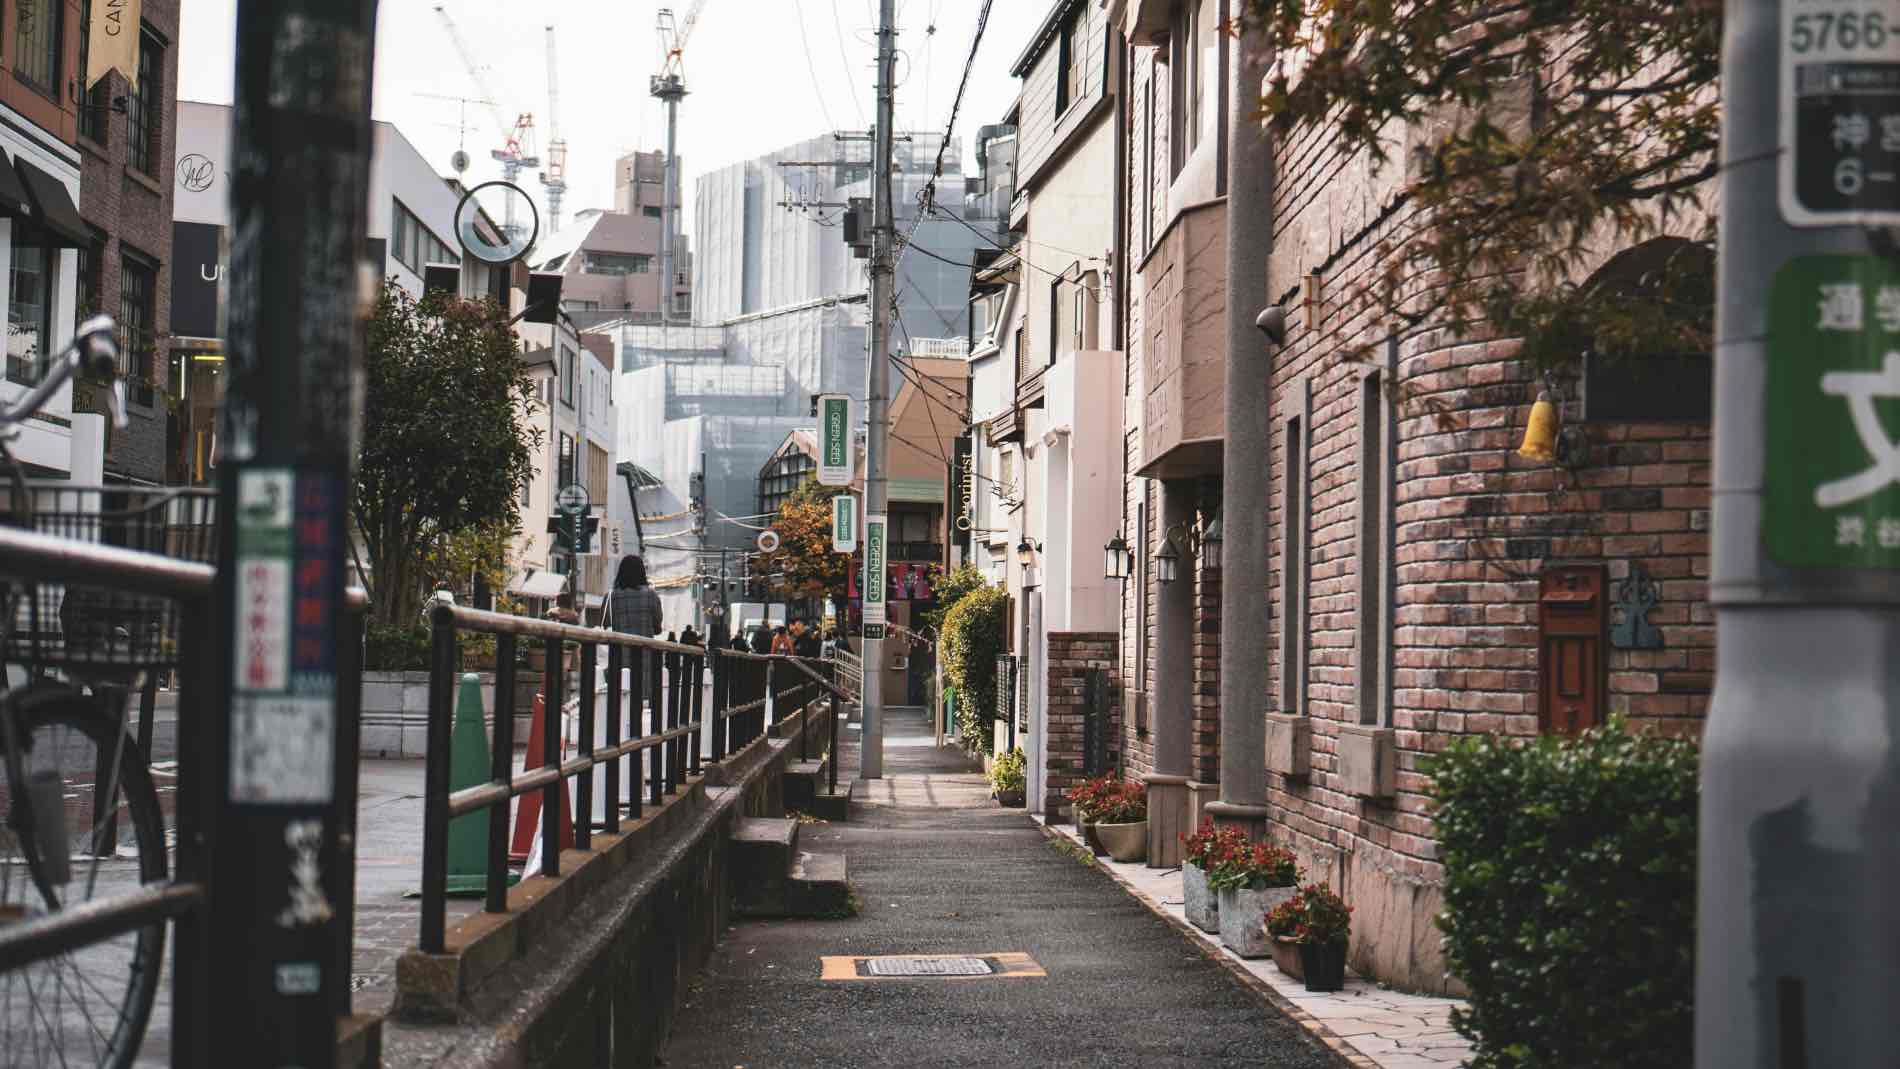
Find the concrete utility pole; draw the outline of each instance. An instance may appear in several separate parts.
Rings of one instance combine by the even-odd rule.
[[[1726,4],[1717,318],[1712,578],[1720,657],[1702,759],[1695,1048],[1698,1069],[1889,1064],[1900,1041],[1900,777],[1900,456],[1873,399],[1900,397],[1900,263],[1891,228],[1900,225],[1900,91],[1900,0],[1731,0]]]
[[[1265,770],[1265,721],[1268,699],[1265,641],[1269,632],[1267,515],[1269,500],[1269,465],[1265,463],[1270,442],[1271,358],[1255,321],[1267,294],[1267,270],[1271,244],[1272,167],[1266,131],[1248,117],[1256,110],[1245,102],[1257,95],[1267,54],[1261,32],[1251,29],[1234,38],[1229,133],[1227,209],[1227,348],[1223,453],[1221,646],[1220,799],[1204,807],[1217,821],[1245,824],[1261,835],[1267,818]]]
[[[886,589],[885,532],[881,527],[887,506],[888,396],[889,360],[895,236],[891,172],[894,115],[893,92],[895,0],[880,0],[879,11],[875,125],[873,151],[873,247],[870,269],[871,337],[867,379],[867,468],[865,492],[866,533],[863,593],[868,606],[874,584],[880,593]],[[882,666],[883,626],[881,621],[874,627],[868,619],[862,650],[863,678],[863,713],[860,776],[871,780],[882,776],[883,723]]]
[[[350,983],[347,959],[350,845],[335,802],[356,754],[336,752],[343,687],[359,687],[345,619],[346,502],[359,422],[355,392],[360,382],[375,0],[259,0],[238,5],[233,128],[228,386],[222,418],[226,463],[220,466],[217,642],[209,713],[218,719],[204,763],[210,774],[189,800],[209,815],[204,841],[178,847],[206,851],[208,924],[179,929],[207,955],[196,977],[180,976],[181,989],[206,993],[178,1035],[216,1037],[215,1050],[174,1051],[175,1064],[327,1067],[335,1064],[338,998]]]

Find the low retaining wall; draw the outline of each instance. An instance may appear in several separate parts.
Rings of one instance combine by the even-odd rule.
[[[363,673],[362,706],[359,755],[368,757],[421,759],[426,755],[429,673],[425,671],[380,671]],[[515,698],[515,739],[526,742],[534,697],[543,686],[543,674],[522,669],[516,671]],[[492,724],[495,672],[480,672],[485,716]]]
[[[707,959],[726,925],[732,900],[728,836],[738,816],[783,816],[782,774],[799,756],[799,731],[813,757],[826,752],[829,706],[818,702],[755,740],[617,836],[595,835],[595,849],[564,851],[561,878],[529,877],[510,891],[508,914],[476,913],[449,929],[445,955],[407,951],[398,962],[396,1009],[383,1029],[383,1065],[394,1067],[612,1066],[616,1069],[649,1069],[667,1034],[684,987]]]

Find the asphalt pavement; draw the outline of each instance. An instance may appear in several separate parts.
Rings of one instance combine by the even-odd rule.
[[[801,849],[845,853],[862,911],[849,920],[737,921],[689,992],[661,1064],[671,1067],[1056,1066],[1337,1067],[1339,1060],[1097,871],[1052,845],[1021,810],[997,809],[975,764],[958,752],[933,746],[921,711],[895,711],[887,718],[886,779],[859,785],[849,824],[804,824]],[[823,957],[1027,954],[1030,974],[966,978],[820,979]]]

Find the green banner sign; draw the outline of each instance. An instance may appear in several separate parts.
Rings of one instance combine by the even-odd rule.
[[[848,494],[841,494],[832,498],[832,540],[834,552],[850,553],[855,551],[857,544],[857,499]]]
[[[868,627],[874,625],[881,627],[886,623],[886,601],[888,588],[886,547],[887,517],[883,514],[866,514],[864,526],[865,545],[863,582],[861,587],[864,622]]]
[[[818,398],[819,430],[819,460],[818,480],[821,485],[834,487],[850,485],[853,474],[851,399],[846,395],[822,395]]]
[[[1795,258],[1779,269],[1770,296],[1766,393],[1766,458],[1763,529],[1770,557],[1788,567],[1900,569],[1900,445],[1887,427],[1900,428],[1900,268],[1873,257],[1831,255]]]

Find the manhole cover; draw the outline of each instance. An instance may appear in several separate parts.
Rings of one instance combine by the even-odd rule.
[[[875,976],[978,976],[991,974],[994,970],[989,961],[976,957],[882,957],[864,961],[863,966],[867,974]]]

